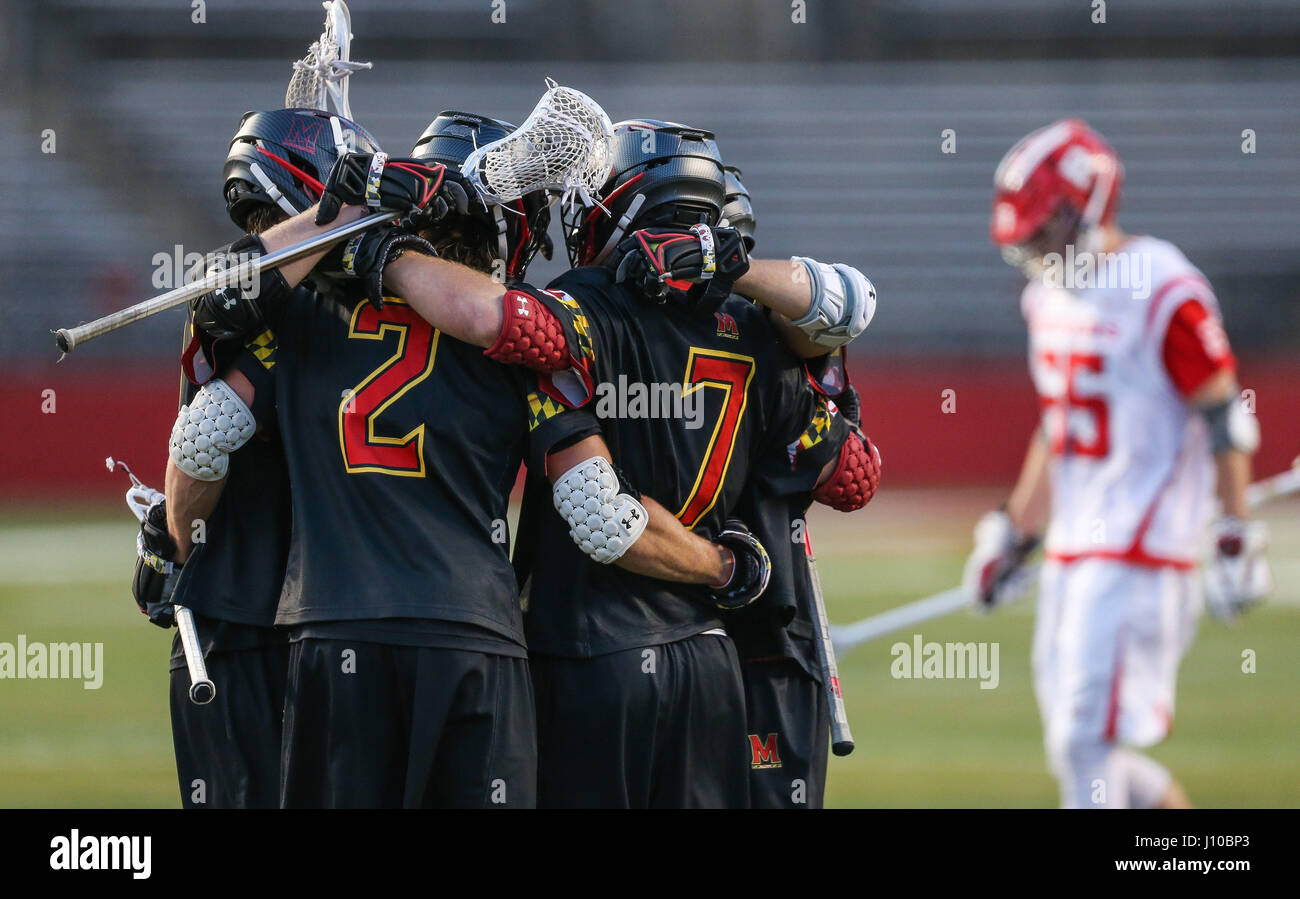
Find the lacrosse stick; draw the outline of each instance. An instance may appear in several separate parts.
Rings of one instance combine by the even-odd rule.
[[[319,39],[311,45],[306,56],[293,64],[293,72],[285,95],[285,107],[317,109],[328,112],[331,105],[335,113],[346,119],[352,120],[349,97],[349,76],[355,72],[372,68],[371,62],[354,62],[350,60],[351,25],[349,7],[341,0],[330,0],[321,4],[326,10],[324,29]]]
[[[174,604],[174,613],[191,682],[188,698],[197,705],[209,704],[215,697],[215,686],[209,677],[201,649],[192,612],[181,604]],[[139,522],[143,522],[150,507],[164,497],[162,493],[149,487],[139,480],[125,463],[109,457],[104,461],[110,473],[120,466],[133,482],[126,494],[127,505]]]
[[[851,754],[855,747],[849,724],[838,673],[838,667],[815,556],[809,534],[805,528],[804,542],[814,605],[816,636],[815,645],[817,658],[829,704],[832,752],[839,757]]]
[[[607,115],[592,99],[574,89],[560,87],[548,78],[549,88],[525,123],[509,135],[474,151],[463,167],[479,194],[498,204],[510,203],[535,190],[576,190],[584,194],[602,184],[610,166],[609,143],[613,131]],[[189,301],[215,288],[251,282],[257,275],[323,249],[400,214],[383,210],[277,251],[210,274],[201,279],[86,324],[55,332],[57,346],[66,354],[87,341]]]
[[[958,586],[850,624],[830,628],[835,651],[844,653],[862,644],[898,630],[944,616],[968,605],[964,592]],[[1246,501],[1249,508],[1254,509],[1272,500],[1300,492],[1300,457],[1296,457],[1290,469],[1251,484],[1246,490]],[[1036,578],[1040,567],[1036,564],[1024,567],[1014,576],[1030,581]],[[1026,595],[1027,591],[1016,593],[1017,599]]]

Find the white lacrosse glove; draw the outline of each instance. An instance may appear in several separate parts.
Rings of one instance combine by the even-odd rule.
[[[1010,518],[1005,512],[999,510],[987,513],[980,519],[974,530],[974,548],[966,563],[962,580],[962,589],[970,605],[981,612],[1021,598],[1031,586],[1032,574],[1024,568],[1024,562],[1038,545],[1038,538],[1019,534],[1012,525]]]
[[[1244,611],[1261,600],[1272,591],[1273,581],[1270,568],[1264,554],[1268,544],[1268,528],[1263,522],[1224,517],[1215,522],[1211,529],[1214,540],[1214,555],[1204,570],[1204,585],[1207,608],[1214,617],[1222,621],[1233,621]]]

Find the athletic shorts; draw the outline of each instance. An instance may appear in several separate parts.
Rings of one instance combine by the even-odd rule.
[[[793,659],[741,663],[745,694],[748,730],[745,746],[748,757],[751,808],[823,808],[829,744],[829,705],[824,689]]]
[[[225,642],[241,648],[222,649],[222,640],[210,646],[211,621],[196,617],[196,626],[206,650],[205,663],[216,690],[213,701],[203,706],[189,701],[190,678],[178,645],[170,674],[170,702],[173,739],[182,805],[186,808],[276,808],[279,803],[280,748],[289,645],[271,629],[219,623],[216,630],[228,635],[232,628],[263,632]]]
[[[727,636],[707,634],[664,644],[624,650],[584,659],[533,654],[531,662],[537,694],[539,753],[539,807],[620,808],[743,808],[748,806],[748,754],[745,748],[744,696],[735,646]]]
[[[1085,559],[1066,564],[1048,561],[1043,566],[1033,649],[1035,689],[1049,747],[1099,739],[1141,748],[1163,740],[1172,727],[1177,669],[1194,636],[1202,604],[1197,573],[1169,568],[1143,568],[1109,560]]]
[[[396,808],[516,808],[536,805],[536,743],[533,697],[526,659],[466,650],[307,637],[291,644],[282,754],[281,804],[285,807]]]

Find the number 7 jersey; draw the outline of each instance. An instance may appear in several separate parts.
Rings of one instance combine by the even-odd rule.
[[[1069,290],[1036,278],[1024,290],[1021,306],[1029,327],[1029,365],[1040,403],[1042,433],[1050,449],[1051,519],[1046,538],[1047,557],[1066,563],[1083,558],[1105,558],[1145,567],[1193,568],[1209,509],[1215,473],[1205,421],[1185,399],[1216,367],[1233,364],[1220,323],[1217,302],[1207,280],[1172,244],[1149,237],[1134,237],[1117,253],[1104,255],[1091,275],[1077,266],[1062,277]],[[1181,349],[1175,338],[1182,322],[1197,320],[1193,350]],[[1210,360],[1192,375],[1193,358]]]

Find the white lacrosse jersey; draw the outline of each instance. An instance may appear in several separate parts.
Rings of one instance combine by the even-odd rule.
[[[1022,294],[1022,309],[1029,327],[1029,368],[1040,399],[1042,429],[1050,448],[1051,521],[1044,541],[1048,557],[1066,563],[1083,558],[1111,559],[1145,567],[1192,568],[1210,511],[1215,475],[1206,422],[1184,399],[1219,368],[1236,365],[1221,327],[1217,301],[1206,278],[1170,243],[1149,237],[1134,237],[1119,251],[1101,258],[1093,272],[1067,264],[1054,280],[1034,279]]]

